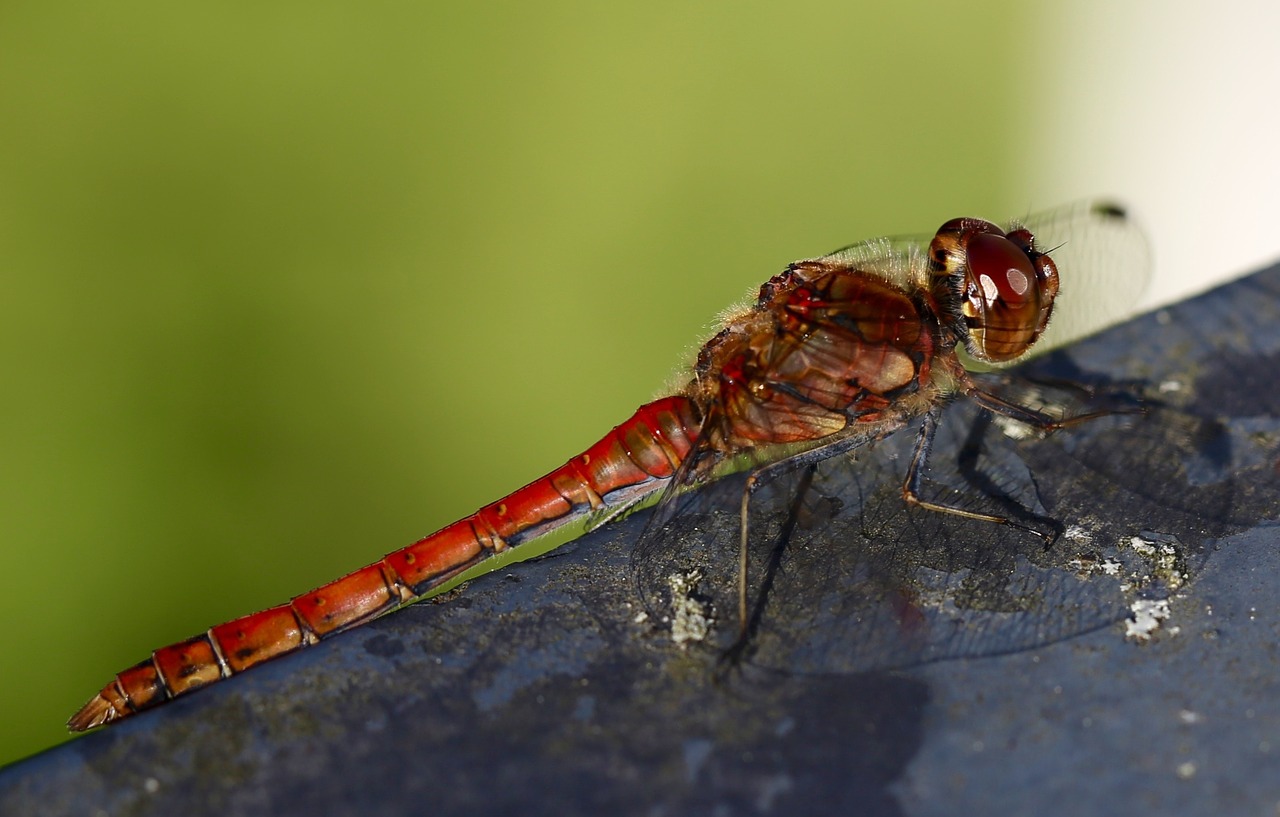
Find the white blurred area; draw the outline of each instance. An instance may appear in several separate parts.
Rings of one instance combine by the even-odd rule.
[[[1153,280],[1141,305],[1149,307],[1177,300],[1280,260],[1280,3],[1274,2],[1090,2],[1042,3],[1026,39],[1028,70],[1035,83],[1034,97],[1026,103],[1031,150],[1019,172],[1027,187],[1018,192],[1038,203],[1107,195],[1127,203],[1150,237],[1154,256]]]

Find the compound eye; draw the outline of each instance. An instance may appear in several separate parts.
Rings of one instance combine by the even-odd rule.
[[[969,241],[967,255],[970,271],[989,306],[1000,304],[1009,308],[1017,308],[1035,299],[1036,274],[1027,254],[1005,237],[987,234],[978,234]]]
[[[971,236],[966,247],[967,266],[964,311],[970,334],[970,352],[981,359],[997,363],[1019,357],[1035,340],[1040,330],[1041,286],[1031,259],[1024,250],[1004,236],[982,233]]]

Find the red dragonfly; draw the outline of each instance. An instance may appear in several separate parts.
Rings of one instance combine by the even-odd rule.
[[[1087,291],[1086,278],[1104,276],[1105,302],[1088,313],[1077,309],[1077,325],[1055,319],[1056,343],[1100,327],[1135,298],[1143,280],[1145,243],[1121,209],[1111,204],[1083,203],[1002,228],[984,219],[959,218],[946,222],[929,241],[876,239],[819,258],[796,262],[761,286],[757,301],[731,315],[702,347],[687,383],[677,392],[644,405],[584,452],[540,479],[383,559],[275,607],[215,626],[194,638],[158,649],[146,660],[121,672],[69,720],[69,730],[82,731],[108,724],[364,623],[429,595],[448,580],[501,552],[574,522],[601,524],[662,496],[670,497],[734,471],[753,469],[742,499],[739,623],[745,626],[747,506],[753,488],[772,470],[813,463],[880,439],[921,418],[921,431],[902,486],[902,497],[914,506],[1000,523],[1010,520],[927,500],[920,495],[927,457],[946,402],[964,396],[984,409],[1050,431],[1093,415],[1057,417],[1001,399],[972,378],[961,355],[983,364],[1002,364],[1021,358],[1044,339],[1059,296],[1059,262],[1066,262],[1071,286]]]

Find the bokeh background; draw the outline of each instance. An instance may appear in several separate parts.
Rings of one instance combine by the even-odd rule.
[[[0,764],[64,741],[63,721],[116,672],[162,645],[288,597],[371,561],[513,489],[579,451],[668,382],[719,312],[790,261],[881,233],[925,232],[960,213],[1002,218],[1100,193],[1127,198],[1150,228],[1157,260],[1153,298],[1170,300],[1280,256],[1280,174],[1274,152],[1280,77],[1272,45],[1280,20],[1267,3],[1180,12],[1164,4],[849,3],[448,4],[379,2],[220,4],[6,2],[0,6],[0,693]]]

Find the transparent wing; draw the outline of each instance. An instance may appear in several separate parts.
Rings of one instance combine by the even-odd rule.
[[[1151,277],[1151,252],[1145,234],[1123,206],[1109,199],[1085,200],[1003,223],[1006,228],[1025,227],[1032,231],[1038,248],[1049,253],[1058,267],[1061,284],[1050,325],[1027,357],[1032,358],[1097,332],[1133,316]],[[920,234],[889,237],[855,243],[827,255],[879,272],[899,283],[907,286],[916,273],[933,236]],[[993,366],[976,363],[963,354],[966,364],[976,369],[989,369]]]
[[[914,434],[899,433],[881,442],[823,462],[813,482],[800,478],[801,471],[777,472],[749,502],[749,591],[753,601],[752,662],[799,671],[853,671],[900,666],[957,655],[980,655],[1015,650],[1063,638],[1114,621],[1126,611],[1119,581],[1085,581],[1073,565],[1098,551],[1086,541],[1067,539],[1045,552],[1042,540],[1014,528],[906,508],[899,488],[914,446]],[[689,473],[675,479],[633,557],[634,576],[655,630],[683,642],[704,641],[723,649],[738,636],[737,580],[744,474],[715,481],[695,481]],[[1146,285],[1149,267],[1145,238],[1117,206],[1088,201],[1021,220],[1059,265],[1062,293],[1049,341],[1036,347],[1040,352],[1098,330],[1127,316]],[[930,478],[948,494],[995,500],[996,507],[972,509],[1017,517],[1012,508],[1023,507],[1034,517],[1072,520],[1069,511],[1053,501],[1009,443],[975,459],[969,429],[978,425],[976,408],[955,406],[936,445],[933,462],[969,459],[968,473],[942,479],[945,469],[935,468]],[[928,238],[904,237],[863,241],[827,256],[908,287],[921,280]],[[1135,469],[1101,461],[1076,479],[1100,496],[1116,490],[1110,479],[1127,480]],[[1096,534],[1109,542],[1122,541],[1118,520],[1098,520]],[[1113,438],[1095,451],[1102,457],[1123,449]],[[1168,480],[1143,478],[1137,487],[1168,485]],[[1089,430],[1123,433],[1102,421]]]
[[[1187,488],[1187,465],[1222,432],[1214,423],[1177,411],[1155,410],[1143,418],[1116,415],[1043,440],[1009,438],[1001,425],[969,403],[949,408],[931,460],[930,488],[938,494],[973,502],[972,510],[1008,513],[1014,508],[1063,522],[1062,535],[1051,545],[1023,530],[906,507],[899,488],[915,437],[906,432],[821,463],[813,482],[805,484],[796,471],[770,481],[753,497],[750,508],[749,592],[753,622],[745,662],[791,673],[850,673],[905,667],[943,659],[1015,652],[1065,639],[1124,619],[1134,598],[1163,598],[1192,578],[1204,561],[1206,540],[1227,531],[1238,485],[1218,478]],[[740,501],[745,477],[742,473],[681,496],[679,512],[666,519],[636,566],[655,632],[712,651],[725,650],[737,636],[736,590]],[[1144,529],[1134,519],[1160,520],[1158,533]]]
[[[1105,200],[1088,200],[1031,216],[1015,223],[1031,230],[1040,249],[1049,253],[1058,267],[1061,286],[1049,327],[1031,352],[1035,356],[1102,330],[1133,315],[1151,277],[1151,253],[1145,234],[1121,205]]]

